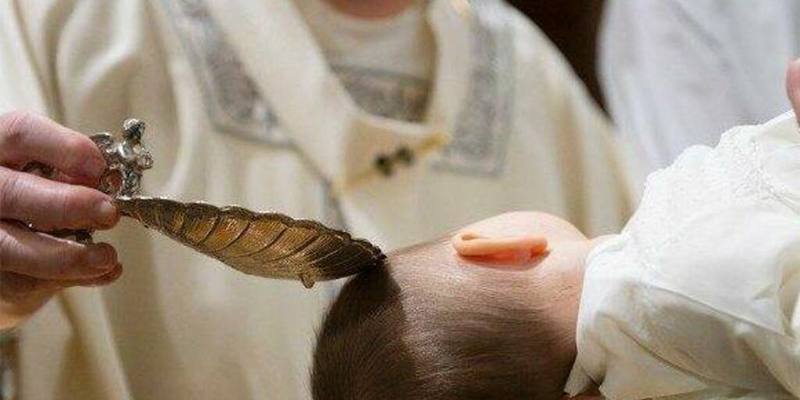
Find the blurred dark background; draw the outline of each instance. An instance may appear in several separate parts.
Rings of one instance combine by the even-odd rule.
[[[526,1],[516,0],[510,0],[510,3],[529,16],[559,48],[569,61],[577,74],[585,83],[595,100],[602,106],[604,105],[597,78],[596,57],[597,35],[603,10],[604,0],[530,0]]]

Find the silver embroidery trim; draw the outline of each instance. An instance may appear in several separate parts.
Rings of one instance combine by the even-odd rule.
[[[359,107],[370,114],[410,122],[420,122],[424,119],[428,104],[431,90],[431,84],[430,80],[419,78],[405,74],[365,67],[345,65],[333,65],[332,69],[355,102]]]
[[[276,129],[277,121],[275,116],[254,83],[247,74],[234,50],[226,40],[225,35],[213,20],[203,0],[162,0],[181,39],[182,43],[190,58],[191,63],[201,87],[208,114],[212,123],[220,130],[275,145],[286,146],[291,144],[289,138]]]
[[[492,176],[500,174],[504,166],[509,136],[513,129],[514,85],[514,77],[513,37],[507,5],[499,0],[472,0],[471,4],[474,16],[473,37],[473,55],[474,63],[472,76],[466,97],[467,101],[460,113],[452,140],[443,153],[443,158],[435,167],[461,173],[468,173]]]
[[[434,168],[457,173],[495,176],[501,173],[504,165],[509,136],[513,128],[514,78],[513,39],[507,6],[502,0],[471,0],[473,15],[473,69],[467,96],[450,144],[444,150]],[[203,0],[162,0],[189,55],[201,85],[210,119],[221,130],[274,145],[291,146],[291,140],[276,129],[278,121],[254,83],[247,74],[237,56],[210,15]],[[367,111],[387,117],[412,121],[422,119],[414,113],[424,114],[429,99],[419,100],[418,88],[413,88],[407,84],[388,85],[371,79],[347,79],[349,72],[334,68],[356,103]],[[398,99],[388,99],[391,94],[402,93]],[[380,103],[372,103],[375,97],[380,98]]]

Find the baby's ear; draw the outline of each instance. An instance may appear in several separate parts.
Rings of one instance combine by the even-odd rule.
[[[527,261],[546,252],[548,244],[544,236],[530,235],[508,236],[499,237],[483,236],[474,231],[468,230],[460,232],[453,236],[451,242],[457,253],[463,257],[473,257],[486,260],[496,260]]]

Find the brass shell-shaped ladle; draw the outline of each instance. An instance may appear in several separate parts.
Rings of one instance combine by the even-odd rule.
[[[116,202],[122,214],[140,221],[146,227],[157,230],[169,237],[197,251],[212,257],[241,272],[262,277],[282,279],[299,279],[308,289],[317,281],[336,279],[352,275],[382,263],[385,257],[377,247],[364,240],[353,239],[348,233],[328,228],[318,222],[305,220],[296,220],[278,213],[258,213],[237,206],[219,208],[205,203],[183,203],[167,199],[149,198],[118,198]]]

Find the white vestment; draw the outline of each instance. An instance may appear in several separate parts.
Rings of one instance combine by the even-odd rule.
[[[718,142],[720,133],[732,126],[759,124],[790,107],[783,87],[787,62],[800,54],[800,3],[793,0],[608,0],[599,42],[601,80],[610,113],[623,134],[631,137],[650,170],[667,166],[687,147],[697,144],[712,146]]]
[[[800,131],[791,112],[760,126],[737,127],[724,134],[716,149],[697,145],[685,151],[671,166],[649,176],[642,203],[622,233],[601,244],[588,256],[577,330],[578,356],[566,390],[573,394],[582,391],[590,381],[595,381],[606,398],[631,400],[666,397],[680,399],[748,398],[753,399],[800,398]]]
[[[236,204],[256,210],[274,210],[347,228],[356,236],[368,238],[387,250],[435,237],[473,221],[512,209],[539,209],[565,217],[593,234],[614,231],[625,221],[632,202],[609,125],[556,50],[528,20],[501,1],[431,0],[428,15],[437,46],[436,69],[430,101],[423,122],[413,123],[371,115],[359,108],[329,67],[291,0],[125,0],[9,0],[0,4],[0,110],[32,109],[85,133],[117,129],[125,117],[137,116],[149,123],[145,141],[153,153],[156,166],[144,176],[146,194],[182,200],[203,200],[217,205]],[[240,274],[127,220],[99,238],[115,244],[126,270],[119,282],[103,289],[69,289],[22,327],[22,394],[27,399],[299,399],[308,397],[308,367],[317,324],[332,294],[323,283],[308,291],[297,281],[270,281]],[[420,155],[412,167],[399,166],[393,175],[369,174],[377,157],[443,134],[451,139],[444,149]]]

